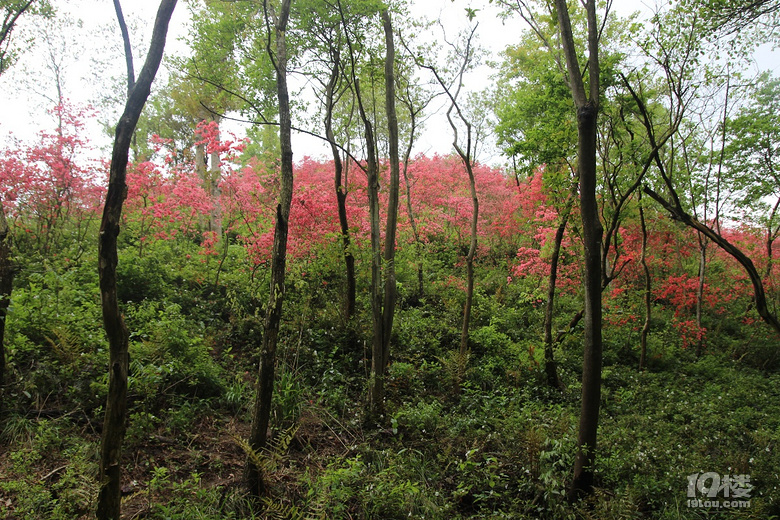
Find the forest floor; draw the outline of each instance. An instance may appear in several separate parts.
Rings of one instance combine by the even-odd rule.
[[[780,378],[743,367],[729,359],[712,357],[694,361],[656,361],[646,373],[621,365],[605,366],[597,496],[588,507],[574,507],[563,501],[576,436],[577,384],[563,368],[564,376],[571,386],[561,395],[536,386],[540,374],[515,375],[510,387],[479,388],[465,383],[458,394],[441,387],[417,393],[420,384],[431,379],[425,367],[394,369],[388,399],[388,424],[382,427],[369,427],[356,420],[360,400],[352,401],[338,414],[310,392],[297,411],[294,429],[276,429],[274,440],[287,436],[283,452],[266,454],[273,461],[268,477],[271,493],[261,506],[247,501],[241,483],[246,456],[238,440],[248,435],[248,414],[245,406],[231,412],[206,401],[158,411],[161,417],[138,429],[139,414],[129,431],[124,456],[123,519],[272,518],[594,518],[754,518],[769,519],[780,512],[778,451],[780,444]],[[51,416],[12,417],[3,431],[8,442],[0,448],[0,517],[8,520],[42,518],[90,518],[96,491],[98,427],[84,417],[47,414]],[[750,508],[728,511],[688,507],[686,495],[687,475],[707,471],[752,477],[754,491]],[[186,421],[179,417],[189,407]]]

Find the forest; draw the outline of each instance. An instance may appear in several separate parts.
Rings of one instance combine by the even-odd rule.
[[[780,81],[755,52],[780,45],[780,3],[776,0],[680,0],[628,15],[609,0],[454,0],[444,7],[460,21],[427,18],[420,2],[390,0],[161,0],[140,18],[122,13],[131,3],[114,0],[109,35],[79,35],[99,41],[118,73],[101,72],[100,94],[86,104],[69,99],[63,78],[72,56],[53,44],[61,31],[79,31],[61,0],[0,0],[0,79],[19,89],[45,80],[24,65],[45,41],[44,66],[55,79],[31,138],[17,136],[8,117],[0,116],[0,511],[2,519],[615,519],[780,519]],[[493,53],[480,41],[489,17],[521,24],[512,44]],[[173,13],[184,11],[190,24],[178,41],[170,35]],[[419,144],[432,134],[452,144],[434,151]],[[321,144],[322,153],[312,153],[300,136]]]

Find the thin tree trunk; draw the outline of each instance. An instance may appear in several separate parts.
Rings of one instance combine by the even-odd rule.
[[[395,52],[392,23],[388,10],[383,8],[381,15],[385,36],[386,49],[385,66],[385,103],[388,126],[390,173],[390,181],[383,261],[384,261],[384,283],[382,308],[381,349],[373,353],[372,368],[372,407],[374,415],[384,412],[384,377],[389,360],[391,335],[397,295],[395,265],[396,236],[400,181],[400,170],[398,126],[395,105],[395,75],[394,70]]]
[[[222,218],[220,201],[221,187],[220,189],[221,171],[221,163],[218,151],[211,151],[210,158],[209,170],[207,174],[208,179],[207,184],[207,194],[211,200],[212,205],[209,217],[209,231],[215,233],[216,238],[220,239],[222,235]],[[215,116],[213,120],[217,126],[217,139],[220,139],[219,126],[220,120],[219,116]]]
[[[348,194],[347,188],[343,187],[337,193],[337,201],[342,243],[343,255],[345,263],[346,277],[346,289],[344,307],[344,314],[346,323],[350,321],[355,312],[356,302],[356,283],[355,260],[351,250],[351,235],[349,229],[346,207],[346,201]],[[339,161],[335,183],[341,184],[341,178],[344,164]]]
[[[600,70],[598,52],[599,27],[596,18],[595,0],[587,0],[585,5],[588,29],[588,52],[589,96],[585,90],[570,22],[566,0],[555,0],[560,34],[567,65],[569,83],[577,110],[578,132],[578,168],[585,268],[584,273],[585,304],[584,317],[585,322],[582,385],[582,398],[578,438],[578,450],[575,461],[572,484],[568,494],[569,500],[576,500],[593,492],[594,473],[601,388],[602,349],[601,258],[603,228],[599,219],[596,195],[597,175],[597,120],[600,89],[599,80]]]
[[[575,462],[573,479],[570,498],[574,499],[593,492],[594,468],[601,389],[602,350],[601,263],[601,236],[602,230],[598,215],[596,196],[596,163],[595,159],[596,141],[596,122],[597,110],[595,106],[587,105],[578,110],[579,142],[579,169],[585,265],[585,311],[584,352],[582,382],[582,399],[579,426],[578,444],[579,448]]]
[[[196,137],[197,141],[195,145],[195,170],[196,174],[201,181],[205,185],[206,179],[207,161],[205,152],[206,148],[203,138],[196,133]],[[202,119],[200,124],[204,124],[207,120]]]
[[[411,190],[411,186],[408,174],[408,170],[415,137],[416,125],[416,118],[417,112],[412,108],[410,99],[409,104],[410,126],[410,135],[406,150],[404,155],[403,168],[402,172],[404,181],[406,196],[406,207],[415,244],[418,249],[417,254],[417,280],[418,284],[417,291],[417,298],[420,299],[424,296],[424,277],[422,257],[422,243],[419,235],[412,205]]]
[[[379,190],[378,169],[373,142],[373,128],[361,105],[360,110],[364,121],[368,159],[367,164],[369,211],[372,256],[371,271],[372,346],[372,354],[370,384],[370,416],[375,419],[382,415],[384,408],[384,367],[383,335],[382,288],[382,253],[380,239]]]
[[[2,201],[0,198],[0,424],[2,424],[2,418],[5,408],[5,398],[4,391],[6,366],[4,337],[7,314],[8,306],[9,308],[12,292],[14,271],[11,256],[11,252],[9,230]]]
[[[349,229],[346,205],[348,191],[343,180],[344,165],[341,159],[341,154],[335,138],[332,121],[333,110],[335,106],[335,93],[341,71],[340,55],[335,51],[333,66],[328,84],[326,86],[326,103],[325,126],[326,137],[330,145],[334,164],[334,181],[341,235],[341,244],[346,273],[346,290],[344,304],[344,315],[346,323],[350,321],[355,311],[356,291],[355,260],[350,248],[351,244],[351,237]]]
[[[703,300],[706,275],[706,263],[707,245],[706,238],[699,233],[698,235],[699,241],[699,259],[698,282],[696,296],[695,310],[697,330],[698,335],[702,329]],[[704,340],[701,336],[697,338],[696,349],[696,356],[699,357],[703,354]]]
[[[202,132],[196,127],[195,136],[195,149],[194,166],[195,172],[205,191],[209,194],[208,179],[208,160],[206,152],[206,144]],[[198,226],[201,231],[206,230],[208,225],[207,216],[202,213],[198,213]],[[201,128],[208,122],[206,110],[201,108],[198,116],[200,120],[197,126]]]
[[[467,272],[467,285],[466,300],[464,309],[459,353],[463,356],[467,353],[468,349],[469,332],[471,313],[473,304],[474,284],[474,262],[477,246],[477,240],[479,205],[473,169],[471,162],[470,149],[464,160],[469,178],[470,193],[472,200],[472,216],[470,230],[470,246],[466,260]],[[471,144],[470,126],[467,126],[469,149]]]
[[[126,174],[130,145],[139,117],[150,92],[150,88],[162,58],[169,22],[176,4],[176,0],[162,0],[155,20],[150,47],[144,66],[128,98],[124,112],[117,125],[111,162],[108,188],[100,230],[98,247],[99,275],[104,327],[109,341],[109,384],[100,451],[100,486],[96,515],[99,520],[116,520],[120,519],[121,495],[121,449],[125,431],[127,383],[129,360],[128,349],[129,335],[118,305],[116,272],[117,260],[117,239],[123,203],[127,193]]]
[[[385,74],[386,112],[388,127],[390,174],[390,180],[384,253],[385,271],[384,275],[385,281],[383,312],[383,357],[385,368],[389,362],[390,341],[397,295],[395,261],[397,221],[398,215],[400,179],[399,133],[396,109],[395,80],[394,66],[395,62],[395,53],[393,29],[389,11],[385,9],[380,12],[385,35],[386,47]]]
[[[552,334],[554,307],[557,278],[559,260],[562,241],[564,237],[565,231],[571,210],[571,203],[567,203],[556,231],[551,261],[544,324],[544,341],[545,371],[548,385],[552,388],[558,389],[562,389],[562,384],[559,377],[557,369],[557,364],[554,358],[554,343]]]
[[[639,207],[640,223],[642,233],[641,264],[643,268],[644,276],[644,302],[645,318],[640,337],[640,350],[639,371],[644,370],[647,362],[647,340],[650,328],[651,318],[651,276],[647,260],[647,253],[648,235],[644,213],[641,201],[641,191],[640,194],[640,203]]]
[[[133,60],[132,49],[128,29],[123,14],[120,2],[119,0],[113,0],[114,7],[121,33],[124,47],[124,51],[127,71],[127,95],[129,97],[135,83],[134,65]]]
[[[384,399],[384,388],[383,379],[384,375],[382,293],[382,282],[381,278],[382,256],[380,230],[379,198],[378,164],[377,162],[373,126],[365,111],[359,81],[355,80],[354,85],[355,95],[358,102],[359,113],[364,126],[366,149],[366,159],[367,191],[369,206],[369,213],[371,252],[371,288],[370,297],[372,317],[372,334],[371,351],[372,355],[369,386],[369,419],[376,419],[383,413]]]
[[[270,420],[271,406],[275,372],[275,359],[285,291],[285,279],[288,224],[293,191],[293,155],[291,141],[291,119],[286,67],[287,67],[286,32],[289,17],[291,0],[283,0],[279,14],[274,23],[276,49],[275,53],[268,49],[276,71],[277,94],[279,106],[281,159],[280,172],[280,192],[277,206],[271,267],[271,281],[267,311],[264,322],[256,397],[254,406],[249,440],[249,444],[255,452],[260,452],[265,447]],[[245,478],[248,489],[253,496],[261,496],[267,492],[267,485],[260,469],[247,457],[245,469]],[[266,1],[263,6],[267,13],[268,6]]]
[[[453,146],[464,165],[467,172],[472,203],[472,214],[470,230],[470,245],[466,260],[467,274],[467,281],[466,300],[464,307],[459,354],[463,360],[468,350],[469,331],[474,289],[474,262],[477,246],[477,237],[479,205],[473,168],[472,151],[472,125],[465,117],[457,102],[463,83],[463,76],[468,68],[472,57],[472,39],[476,30],[476,25],[467,38],[465,48],[462,55],[463,60],[454,82],[455,86],[454,93],[442,78],[434,66],[424,65],[424,67],[430,70],[450,100],[450,106],[447,111],[446,116],[453,133]],[[466,146],[465,151],[459,144],[458,128],[452,116],[453,110],[457,113],[457,116],[466,128]]]

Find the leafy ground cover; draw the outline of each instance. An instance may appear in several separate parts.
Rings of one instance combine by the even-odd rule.
[[[521,295],[529,288],[499,284],[493,293],[478,292],[471,354],[463,360],[454,353],[459,322],[458,289],[433,283],[429,294],[401,305],[390,377],[386,422],[365,424],[366,367],[360,320],[348,325],[338,322],[337,292],[311,290],[312,275],[298,275],[293,284],[280,356],[272,436],[286,438],[284,451],[269,454],[273,492],[264,506],[247,501],[240,484],[246,455],[238,442],[247,435],[253,376],[253,320],[240,314],[239,296],[226,289],[221,295],[152,260],[151,256],[125,267],[158,284],[133,287],[156,295],[154,300],[138,294],[126,300],[126,314],[133,333],[130,413],[124,459],[125,518],[441,518],[769,518],[780,514],[778,442],[780,438],[779,375],[748,361],[762,352],[759,346],[708,353],[698,358],[665,328],[663,315],[654,324],[653,354],[647,371],[638,371],[635,341],[619,329],[608,340],[605,367],[597,494],[592,503],[570,506],[563,497],[574,457],[579,406],[579,350],[576,330],[564,342],[558,351],[564,392],[547,389],[538,344],[539,304]],[[83,321],[99,319],[86,264],[59,276],[43,273],[40,283],[34,275],[15,294],[16,313],[10,322],[13,409],[4,421],[0,454],[0,515],[5,518],[87,518],[94,506],[102,397],[105,391],[103,338]],[[755,490],[749,509],[721,511],[687,507],[687,475],[703,471],[750,475]],[[46,328],[38,313],[25,314],[28,298],[47,310],[58,293],[60,309]]]

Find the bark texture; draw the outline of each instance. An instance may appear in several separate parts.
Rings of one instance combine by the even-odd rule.
[[[571,210],[571,205],[569,202],[564,209],[556,232],[551,260],[549,275],[547,300],[545,309],[544,330],[544,343],[545,371],[547,383],[551,388],[562,389],[562,384],[558,375],[557,365],[554,355],[554,348],[555,344],[552,332],[553,322],[555,296],[557,280],[558,266],[561,247]]]
[[[127,384],[129,361],[128,349],[129,335],[118,305],[116,272],[117,260],[117,240],[123,204],[127,193],[126,174],[130,147],[135,128],[150,91],[151,85],[159,67],[163,55],[169,22],[176,4],[176,0],[162,0],[155,20],[150,47],[144,66],[128,98],[124,112],[117,125],[111,161],[108,188],[99,234],[98,255],[98,264],[104,327],[109,341],[109,385],[100,451],[100,488],[96,513],[98,520],[116,520],[120,519],[121,493],[121,450],[125,431]]]
[[[119,0],[113,0],[115,10],[122,37],[127,71],[127,93],[128,99],[135,83],[134,63],[133,61],[132,48],[130,40],[129,33],[124,17],[120,2]]]
[[[283,0],[278,16],[274,16],[275,53],[269,49],[276,72],[277,93],[279,108],[279,121],[281,153],[280,178],[280,192],[276,210],[274,239],[271,264],[271,282],[268,305],[263,328],[257,389],[249,440],[250,447],[256,452],[261,452],[266,444],[270,420],[275,371],[275,359],[285,291],[285,280],[288,225],[293,189],[293,154],[291,140],[291,128],[290,103],[287,82],[287,64],[286,33],[290,10],[291,0]],[[266,483],[261,470],[247,457],[245,478],[248,490],[255,496],[260,496],[266,493]],[[267,1],[264,7],[268,10]]]
[[[331,51],[333,61],[330,78],[326,86],[325,128],[326,138],[329,142],[334,163],[334,181],[341,236],[342,253],[344,258],[346,275],[346,288],[343,313],[346,323],[350,321],[355,312],[356,290],[355,260],[351,250],[351,236],[349,228],[346,204],[348,193],[344,171],[344,166],[333,128],[333,113],[336,103],[336,92],[342,72],[341,55],[335,46]]]
[[[602,360],[601,251],[602,226],[599,219],[596,196],[596,107],[590,103],[578,109],[580,200],[585,263],[585,274],[584,351],[582,381],[582,395],[578,439],[578,452],[575,460],[573,481],[568,498],[575,500],[593,492],[594,466],[600,405]]]
[[[594,471],[600,403],[602,356],[602,308],[601,304],[602,280],[601,257],[603,230],[599,216],[596,196],[597,178],[597,119],[600,88],[599,77],[600,72],[598,47],[599,27],[596,18],[595,0],[587,0],[585,4],[588,30],[588,54],[589,94],[585,89],[570,21],[566,0],[555,0],[562,46],[566,60],[569,84],[577,111],[578,131],[578,170],[585,270],[583,283],[585,291],[584,320],[584,349],[582,383],[582,398],[579,424],[578,449],[575,461],[573,479],[568,495],[569,500],[576,500],[593,492]]]
[[[11,255],[10,239],[8,227],[4,209],[0,199],[0,417],[1,419],[5,408],[5,403],[4,390],[6,366],[4,336],[7,312],[9,306],[12,293],[14,270]]]
[[[384,412],[384,381],[386,369],[389,362],[390,342],[397,296],[395,266],[396,235],[400,184],[400,164],[398,126],[395,104],[395,52],[392,22],[388,10],[384,8],[380,13],[384,28],[386,49],[385,64],[385,104],[388,127],[390,174],[390,179],[383,259],[384,284],[381,290],[381,312],[375,317],[381,320],[379,331],[375,331],[375,340],[372,356],[371,387],[371,415],[378,416]],[[374,196],[378,197],[378,185]],[[375,204],[378,210],[378,199]]]
[[[640,194],[640,203],[639,207],[640,223],[642,234],[641,264],[643,269],[644,277],[644,291],[643,296],[644,302],[645,318],[640,336],[640,351],[639,370],[644,370],[647,362],[647,340],[650,328],[652,307],[651,302],[652,295],[651,292],[651,285],[652,281],[649,267],[647,261],[648,234],[644,212],[641,202],[641,191]]]

